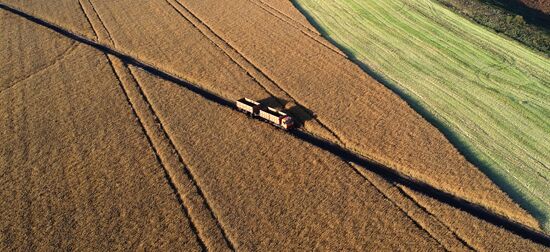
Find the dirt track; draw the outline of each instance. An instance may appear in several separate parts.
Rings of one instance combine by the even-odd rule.
[[[349,248],[406,247],[406,242],[416,242],[431,247],[460,247],[456,237],[443,228],[434,228],[445,234],[438,237],[425,229],[410,213],[423,210],[414,204],[407,208],[396,206],[394,198],[386,196],[354,171],[349,165],[316,148],[273,130],[270,126],[253,121],[249,122],[240,115],[217,106],[169,82],[160,80],[141,70],[126,66],[114,57],[106,57],[96,51],[90,58],[102,58],[105,66],[112,64],[115,70],[110,74],[111,79],[100,82],[118,87],[118,95],[126,94],[132,107],[125,107],[128,113],[134,110],[138,118],[133,118],[135,128],[143,128],[141,137],[144,142],[135,148],[144,148],[150,138],[149,151],[155,174],[164,180],[154,186],[177,192],[196,226],[196,235],[210,248],[232,247],[250,249],[271,246],[306,248],[315,246],[337,249],[341,240],[348,241]],[[125,16],[117,15],[117,8],[125,8],[124,3],[107,5],[82,1],[82,7],[99,42],[136,55],[142,59],[180,75],[230,99],[237,98],[242,92],[259,99],[277,92],[284,97],[286,91],[277,88],[277,84],[248,58],[213,31],[193,25],[192,18],[173,27],[172,34],[188,36],[176,41],[189,41],[190,45],[202,44],[199,51],[189,45],[182,51],[180,45],[159,43],[152,48],[147,40],[169,39],[170,29],[164,31],[150,30],[146,33],[158,34],[142,40],[124,40],[125,33],[136,32],[135,27],[123,27],[134,22],[127,20],[110,20],[117,18],[132,18],[131,6]],[[318,121],[306,122],[306,129],[331,138],[331,130]],[[180,9],[180,13],[174,11],[171,18],[185,20],[181,8],[168,2],[160,7],[151,5],[151,11]],[[310,38],[305,38],[333,55],[338,54]],[[43,62],[53,62],[63,51],[45,58]],[[154,25],[159,23],[151,20],[140,24]],[[275,157],[291,157],[282,163]],[[197,60],[211,63],[206,68]],[[389,213],[396,217],[392,219],[383,218]],[[265,157],[274,150],[281,153]],[[183,225],[187,233],[194,228]],[[158,153],[159,160],[154,160],[154,152]],[[174,210],[172,215],[185,216]],[[182,26],[189,30],[180,33]],[[86,145],[74,140],[75,145]],[[222,40],[216,44],[216,35]],[[388,239],[376,241],[375,237]],[[146,3],[141,11],[147,11]],[[53,179],[61,179],[55,173]],[[28,138],[20,132],[19,137]],[[519,238],[510,234],[512,240]],[[16,71],[13,76],[22,76]],[[193,241],[192,232],[188,240]],[[118,27],[114,31],[108,27]],[[186,246],[192,243],[181,242]]]

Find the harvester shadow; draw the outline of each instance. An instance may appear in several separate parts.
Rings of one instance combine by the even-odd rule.
[[[303,126],[306,121],[312,120],[315,118],[315,114],[310,110],[300,105],[293,103],[291,104],[290,108],[286,108],[290,101],[280,98],[271,96],[257,101],[262,105],[267,106],[278,109],[289,114],[294,118],[295,126],[299,128],[299,127]]]
[[[376,173],[391,182],[399,183],[404,185],[426,195],[485,220],[493,224],[504,228],[520,236],[550,247],[550,238],[544,234],[497,214],[493,213],[478,205],[469,202],[445,192],[430,185],[401,174],[397,171],[385,166],[381,165],[328,140],[317,137],[309,133],[299,130],[294,130],[287,132],[294,137],[326,151],[336,156],[345,161],[357,164],[364,168]],[[52,30],[71,39],[78,41],[104,53],[112,55],[120,59],[126,64],[140,68],[155,76],[184,88],[209,101],[232,110],[237,110],[234,102],[201,87],[173,74],[158,68],[153,65],[144,62],[139,59],[106,46],[46,21],[0,3],[0,8],[22,17]],[[297,109],[307,111],[304,107],[297,107]]]
[[[316,115],[310,110],[300,105],[295,104],[293,106],[286,110],[287,112],[295,117],[295,124],[297,128],[301,127],[306,123],[304,122],[308,121],[312,120],[316,118]]]
[[[261,104],[265,106],[267,106],[278,109],[284,109],[285,105],[288,104],[289,101],[279,98],[272,96],[270,96],[268,97],[257,101]]]
[[[347,58],[357,65],[371,77],[379,82],[396,94],[410,106],[414,110],[427,121],[439,130],[454,147],[465,157],[467,161],[471,163],[481,171],[493,182],[501,189],[524,209],[526,210],[541,223],[546,223],[550,218],[544,211],[534,204],[529,201],[519,192],[515,190],[509,178],[498,173],[492,165],[478,157],[472,147],[461,138],[459,134],[452,129],[448,127],[439,119],[430,112],[415,98],[396,86],[393,82],[364,63],[352,53],[353,52],[333,39],[325,29],[295,0],[290,1],[301,13],[319,32],[324,38],[335,46],[345,54]]]

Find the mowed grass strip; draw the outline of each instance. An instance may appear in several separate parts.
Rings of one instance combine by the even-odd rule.
[[[380,1],[367,0],[363,1],[346,0],[336,1],[297,0],[298,4],[306,10],[330,38],[343,47],[355,58],[387,79],[387,85],[423,108],[457,139],[463,150],[474,158],[487,174],[540,220],[546,229],[550,228],[550,191],[548,187],[550,176],[550,79],[550,60],[509,39],[500,36],[428,0],[421,0],[413,2],[400,0]]]

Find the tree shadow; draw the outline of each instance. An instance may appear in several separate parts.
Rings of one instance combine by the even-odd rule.
[[[543,229],[550,228],[542,226],[550,220],[550,216],[542,209],[525,198],[523,194],[515,189],[510,178],[497,172],[498,168],[491,165],[486,161],[477,156],[473,148],[465,141],[461,138],[459,134],[452,129],[446,126],[443,122],[424,107],[421,102],[397,86],[393,82],[364,63],[358,58],[344,45],[340,44],[329,35],[328,31],[323,28],[311,14],[295,0],[290,1],[298,11],[307,19],[309,23],[315,27],[324,38],[335,46],[340,50],[354,63],[358,66],[371,77],[389,89],[403,100],[414,110],[432,125],[438,129],[447,139],[466,159],[469,162],[475,166],[517,203],[539,221]]]

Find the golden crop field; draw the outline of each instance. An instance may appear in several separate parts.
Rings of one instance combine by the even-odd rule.
[[[37,1],[1,0],[0,5],[0,142],[0,250],[145,250],[224,251],[332,250],[453,251],[498,249],[541,250],[547,246],[547,237],[539,231],[538,223],[469,162],[433,127],[396,95],[361,70],[324,37],[287,0],[183,1],[110,1],[87,0]],[[287,132],[238,112],[232,102],[245,96],[285,110],[298,119],[302,128]],[[502,238],[484,239],[480,234]]]
[[[2,11],[1,16],[1,33],[11,40],[2,42],[2,57],[9,55],[9,60],[24,59],[10,65],[9,72],[3,64],[2,90],[0,94],[0,162],[1,166],[0,235],[0,250],[34,250],[89,249],[98,250],[148,247],[188,249],[201,249],[188,219],[183,215],[176,196],[168,184],[151,148],[128,103],[104,54],[54,33],[14,15]],[[5,47],[10,44],[21,45]]]

